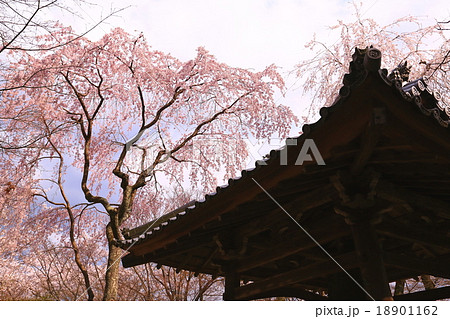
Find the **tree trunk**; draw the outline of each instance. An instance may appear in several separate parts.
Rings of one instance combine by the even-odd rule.
[[[395,286],[394,295],[396,296],[405,294],[404,293],[404,289],[406,281],[403,279],[396,281]]]
[[[422,275],[420,276],[426,290],[430,290],[435,288],[435,285],[430,276],[431,275]]]
[[[119,271],[120,263],[120,259],[122,255],[122,250],[118,247],[112,244],[114,239],[112,227],[109,222],[106,228],[106,233],[108,241],[108,246],[109,250],[107,268],[105,278],[105,288],[103,298],[103,300],[107,301],[111,301],[116,300],[118,291]]]

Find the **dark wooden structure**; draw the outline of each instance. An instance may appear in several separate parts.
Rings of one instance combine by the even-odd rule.
[[[392,300],[389,282],[427,274],[450,279],[450,107],[442,102],[438,94],[430,89],[424,79],[408,82],[406,64],[389,73],[380,69],[381,52],[373,48],[355,50],[349,73],[344,76],[343,85],[334,104],[320,110],[320,121],[304,126],[302,136],[288,140],[284,149],[272,151],[268,160],[256,162],[256,169],[242,171],[242,177],[229,180],[229,184],[206,196],[204,201],[191,202],[157,220],[132,230],[124,231],[125,240],[116,243],[130,252],[122,260],[125,267],[151,262],[215,276],[224,276],[226,280],[224,300],[245,300],[279,296],[301,298],[307,300]],[[307,140],[314,141],[326,165],[318,165],[317,159],[295,164],[303,146]],[[446,287],[398,297],[402,300],[424,300],[450,298],[450,289]],[[358,282],[352,281],[348,274]]]

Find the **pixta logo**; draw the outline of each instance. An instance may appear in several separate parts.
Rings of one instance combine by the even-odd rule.
[[[309,161],[314,161],[311,155],[313,155],[318,165],[326,165],[321,154],[316,145],[313,139],[305,139],[305,140],[299,153],[296,160],[295,165],[303,165],[304,162]],[[288,139],[286,142],[286,146],[280,152],[280,165],[287,165],[288,159],[288,146],[297,146],[297,139]]]
[[[271,156],[268,154],[271,150],[278,149],[280,154],[280,165],[284,166],[288,165],[288,157],[296,156],[294,165],[302,165],[306,162],[315,162],[319,165],[326,165],[324,160],[320,152],[313,139],[305,139],[299,152],[297,153],[298,148],[292,147],[298,144],[298,139],[287,139],[285,143],[283,138],[272,138],[267,141],[246,139],[240,141],[236,140],[226,140],[214,138],[203,138],[200,140],[195,140],[192,145],[193,158],[200,162],[208,153],[214,153],[218,158],[241,152],[246,148],[248,152],[248,160],[247,167],[252,167],[257,160],[258,165],[267,165],[267,161],[260,159],[262,158],[266,159]],[[292,163],[293,159],[289,159],[289,163]]]
[[[320,152],[313,139],[305,139],[299,153],[293,152],[291,146],[296,146],[299,140],[295,139],[287,139],[285,144],[282,139],[271,139],[268,144],[258,141],[255,143],[251,143],[250,141],[246,141],[249,151],[251,159],[256,160],[272,149],[279,149],[284,144],[285,146],[280,149],[280,165],[284,166],[288,165],[288,157],[296,156],[295,165],[302,165],[306,162],[315,160],[318,165],[326,165]],[[263,160],[258,160],[258,165],[267,165],[267,162]],[[263,157],[268,158],[269,154]]]

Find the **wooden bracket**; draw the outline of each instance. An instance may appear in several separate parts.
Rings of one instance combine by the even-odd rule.
[[[358,220],[365,219],[370,220],[373,224],[381,222],[381,215],[392,210],[394,205],[391,205],[384,207],[377,203],[377,188],[380,178],[380,174],[372,170],[368,170],[359,176],[353,176],[351,173],[340,171],[335,175],[330,178],[331,183],[336,189],[341,199],[341,203],[334,206],[335,212],[340,215],[344,216],[346,223],[352,225]]]
[[[224,233],[218,233],[212,237],[218,247],[218,251],[223,257],[227,256],[227,259],[233,259],[244,255],[247,250],[248,238],[247,236],[237,236],[236,234]]]

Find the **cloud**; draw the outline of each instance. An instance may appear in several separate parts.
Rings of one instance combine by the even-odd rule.
[[[340,12],[340,5],[332,2],[314,1],[275,0],[267,1],[256,0],[238,1],[186,1],[168,0],[164,1],[154,0],[152,1],[136,1],[128,2],[134,6],[123,13],[123,19],[116,21],[127,29],[143,31],[149,41],[154,48],[169,52],[175,56],[185,60],[189,59],[194,56],[195,50],[198,46],[204,46],[220,60],[234,66],[260,69],[272,63],[286,67],[293,66],[299,58],[305,43],[312,35],[314,31],[325,30],[324,21],[329,21]]]
[[[281,67],[282,74],[286,76],[300,60],[310,57],[311,52],[303,46],[312,39],[314,32],[321,41],[331,44],[338,40],[339,33],[330,31],[328,27],[336,24],[338,20],[354,21],[352,2],[348,0],[249,0],[242,1],[228,0],[135,0],[131,1],[113,0],[105,0],[98,5],[97,10],[86,12],[91,22],[97,20],[101,13],[105,15],[110,9],[131,5],[117,17],[109,20],[109,28],[120,26],[129,32],[143,32],[151,46],[155,49],[163,51],[185,61],[194,58],[196,47],[203,46],[216,56],[218,60],[233,66],[260,70],[273,63]],[[364,0],[361,11],[364,18],[372,18],[380,25],[387,24],[398,18],[409,15],[424,16],[423,24],[432,23],[437,19],[444,19],[450,16],[447,0],[414,1],[406,0]],[[300,90],[288,93],[287,99],[280,97],[279,103],[290,105],[298,110],[302,98]],[[296,78],[291,75],[287,81],[288,87],[297,88]],[[104,26],[89,36],[97,37],[108,30],[108,26]]]

